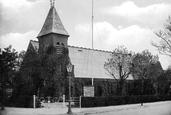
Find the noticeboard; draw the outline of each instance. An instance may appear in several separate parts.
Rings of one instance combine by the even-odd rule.
[[[92,86],[84,86],[84,97],[94,97],[94,87]]]

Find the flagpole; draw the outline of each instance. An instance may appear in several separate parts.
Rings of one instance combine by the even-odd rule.
[[[94,45],[93,40],[93,38],[94,34],[93,36],[94,31],[93,33],[94,26],[93,25],[94,21],[93,23],[94,19],[93,8],[93,0],[92,1],[92,87],[94,84],[94,53],[93,55],[94,51],[94,48],[93,43]]]

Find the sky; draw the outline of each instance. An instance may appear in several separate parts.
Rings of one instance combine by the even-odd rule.
[[[163,68],[166,69],[171,62],[171,58],[167,56],[159,54],[156,48],[151,45],[152,40],[153,41],[158,43],[160,40],[154,33],[154,31],[163,30],[168,16],[171,16],[171,0],[94,0],[94,37],[94,49],[104,50],[108,51],[112,51],[119,46],[124,46],[130,51],[137,53],[147,49],[154,55],[159,55],[159,60]],[[30,40],[39,40],[36,38],[39,33],[42,27],[50,8],[50,0],[0,0],[0,48],[3,48],[12,45],[12,47],[18,51],[26,50],[28,46]],[[91,28],[92,6],[92,0],[55,0],[55,7],[66,30],[70,36],[68,40],[68,44],[72,46],[76,46],[80,47],[91,48],[92,38]]]

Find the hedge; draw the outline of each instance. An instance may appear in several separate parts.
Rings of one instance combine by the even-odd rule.
[[[153,102],[162,101],[171,100],[171,95],[145,95],[143,96],[139,95],[137,96],[124,96],[120,97],[122,96],[108,97],[82,97],[81,106],[84,107],[93,107],[108,106],[117,105],[130,104],[134,104],[144,102],[142,103]]]

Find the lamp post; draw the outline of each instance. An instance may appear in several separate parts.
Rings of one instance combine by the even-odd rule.
[[[67,114],[72,114],[71,107],[71,79],[72,65],[70,61],[69,62],[68,66],[67,64],[67,69],[69,80],[69,99],[68,110]]]
[[[143,94],[144,90],[143,92],[144,84],[143,77],[141,80],[142,84],[141,89],[141,100],[142,98],[141,102],[141,106],[143,106]]]

